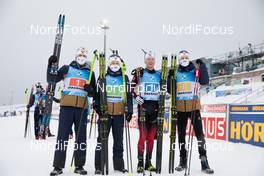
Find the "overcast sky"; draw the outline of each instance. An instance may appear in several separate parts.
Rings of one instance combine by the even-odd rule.
[[[261,0],[199,0],[188,1],[158,0],[135,0],[131,1],[119,0],[98,0],[94,1],[82,0],[47,0],[43,1],[31,0],[0,0],[0,46],[1,72],[0,79],[1,85],[0,90],[1,94],[0,99],[0,104],[10,104],[12,91],[13,93],[13,103],[24,103],[25,99],[24,92],[25,88],[30,88],[32,84],[40,81],[45,85],[46,68],[48,57],[52,54],[55,35],[51,32],[45,33],[45,29],[56,24],[57,18],[59,13],[66,13],[66,25],[68,25],[68,30],[64,37],[61,56],[60,65],[69,64],[73,59],[77,47],[84,46],[90,51],[90,57],[94,49],[103,50],[103,36],[98,29],[99,21],[105,18],[109,20],[110,29],[107,32],[107,48],[119,49],[119,53],[127,63],[129,74],[132,68],[139,66],[143,66],[143,55],[139,48],[155,51],[157,59],[157,69],[160,68],[162,54],[167,54],[176,53],[182,49],[187,49],[191,54],[192,58],[207,56],[212,56],[237,49],[239,45],[244,46],[249,42],[256,43],[264,42],[264,25],[263,21],[264,13],[264,2]],[[87,31],[84,33],[78,33],[75,31],[81,28]],[[194,28],[199,28],[198,33],[187,31],[196,29]],[[208,31],[213,29],[218,34],[214,35]],[[42,30],[38,35],[36,31],[37,27]]]

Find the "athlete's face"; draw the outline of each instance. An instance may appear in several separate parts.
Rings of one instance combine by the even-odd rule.
[[[145,60],[146,68],[150,70],[153,70],[155,66],[155,59],[152,57],[147,58]]]
[[[114,72],[117,72],[120,68],[120,62],[116,60],[112,60],[114,61],[111,61],[110,65],[110,69]]]

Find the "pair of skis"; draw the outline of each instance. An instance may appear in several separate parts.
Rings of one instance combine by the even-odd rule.
[[[100,53],[99,58],[99,85],[101,89],[103,89],[100,94],[100,105],[101,113],[102,113],[100,117],[100,127],[99,131],[101,136],[101,141],[102,145],[101,150],[101,165],[102,175],[106,174],[107,176],[109,172],[108,153],[108,114],[107,101],[106,82],[106,72],[105,55],[104,53]]]
[[[46,91],[45,110],[42,123],[41,128],[42,131],[39,133],[43,134],[43,138],[45,138],[47,130],[48,126],[49,128],[50,116],[51,118],[53,100],[55,92],[56,86],[56,79],[57,73],[59,66],[59,61],[61,50],[63,35],[64,31],[65,15],[61,15],[60,13],[58,20],[56,32],[54,48],[53,53],[54,56],[57,56],[58,60],[58,62],[52,64],[49,75],[53,75],[50,78],[51,81],[48,81],[48,86]]]
[[[177,64],[177,59],[176,55],[172,55],[171,58],[171,68],[172,74],[171,74],[169,79],[170,83],[171,104],[170,123],[170,138],[169,157],[169,172],[170,174],[174,173],[174,169],[175,153],[175,144],[176,134],[177,116],[176,97],[176,77],[177,69],[176,62]]]
[[[143,106],[143,104],[141,104],[139,108],[139,117],[138,115],[139,121],[139,130],[142,130],[143,134],[145,131],[145,121],[146,121],[145,117],[146,113],[145,115],[145,110]],[[135,71],[135,72],[134,74],[132,70],[132,75],[136,74],[137,78],[137,84],[140,85],[141,83],[140,79],[141,77],[141,68],[137,68]],[[143,170],[142,174],[143,172],[143,176],[145,176],[144,160],[144,156],[142,159]],[[138,93],[141,98],[141,91],[138,87]],[[145,53],[143,49],[142,51]]]
[[[30,108],[28,107],[26,111],[26,118],[25,123],[24,138],[28,137],[27,136],[28,130],[28,126],[30,126],[30,121],[29,117],[30,113]],[[26,89],[25,94],[27,95],[26,99],[27,97],[27,103],[28,105],[33,95],[34,90],[34,86],[32,86],[29,98],[28,95],[28,89]]]
[[[157,141],[156,156],[156,173],[160,174],[161,173],[162,163],[162,151],[163,133],[164,116],[165,112],[165,102],[167,89],[163,90],[167,83],[166,81],[167,79],[167,70],[168,58],[167,56],[163,56],[162,59],[161,77],[160,84],[160,88],[159,105],[157,121],[157,134],[156,132],[157,137]]]

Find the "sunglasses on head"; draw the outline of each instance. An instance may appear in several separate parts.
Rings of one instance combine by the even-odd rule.
[[[180,54],[184,54],[185,53],[189,54],[188,51],[184,50],[183,50],[178,53]]]

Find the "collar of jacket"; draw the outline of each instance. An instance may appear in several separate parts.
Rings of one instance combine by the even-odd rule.
[[[82,70],[90,70],[90,65],[88,64],[82,65],[84,66],[79,65],[76,61],[72,61],[70,64],[71,67]]]
[[[122,74],[121,67],[117,72],[113,72],[108,66],[107,71],[107,75],[114,76],[112,77],[122,76]]]
[[[156,70],[155,69],[151,70],[150,70],[146,68],[145,67],[145,71],[151,74],[157,73],[156,72]]]
[[[181,72],[189,72],[195,69],[195,67],[193,63],[191,61],[188,66],[184,67],[180,65],[179,64],[178,71]]]

